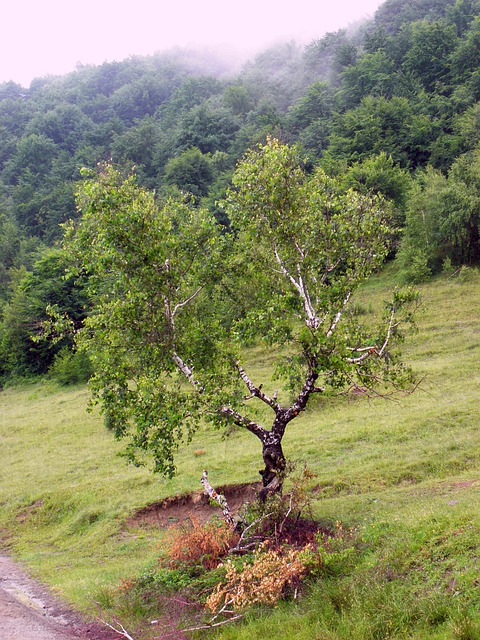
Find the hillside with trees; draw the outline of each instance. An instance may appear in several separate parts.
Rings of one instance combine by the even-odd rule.
[[[82,168],[109,161],[126,172],[134,168],[139,185],[167,198],[190,194],[195,207],[206,207],[227,231],[231,222],[219,203],[225,195],[235,167],[246,151],[272,135],[287,144],[295,144],[308,160],[307,172],[318,166],[346,189],[381,195],[394,203],[390,223],[396,230],[389,257],[402,263],[405,280],[420,281],[439,271],[478,263],[480,258],[478,205],[480,81],[480,5],[475,0],[387,0],[369,23],[325,35],[302,48],[291,41],[264,51],[233,75],[220,60],[207,59],[187,51],[175,51],[96,66],[79,67],[67,76],[35,79],[28,90],[11,82],[0,85],[0,375],[5,379],[43,374],[54,366],[55,358],[68,358],[68,339],[42,344],[31,340],[40,334],[47,306],[55,304],[58,311],[72,313],[79,325],[88,312],[80,281],[64,279],[66,257],[58,253],[64,223],[79,216],[74,197]]]

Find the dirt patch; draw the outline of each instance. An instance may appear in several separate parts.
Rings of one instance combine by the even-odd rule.
[[[451,489],[462,488],[470,488],[478,484],[480,482],[478,481],[457,481],[453,482],[449,482],[447,486],[453,488]]]
[[[43,500],[39,500],[34,502],[18,512],[16,516],[16,520],[21,523],[26,521],[40,509],[44,505]]]
[[[126,521],[125,525],[126,529],[143,528],[167,528],[193,523],[203,524],[209,521],[215,516],[221,517],[221,509],[216,505],[211,503],[208,496],[200,491],[173,497],[149,505],[134,512]],[[287,518],[275,535],[275,544],[282,545],[286,544],[298,548],[302,548],[308,544],[317,545],[322,538],[326,540],[335,535],[332,526],[319,523],[312,518],[300,517],[300,513],[298,518],[292,517]],[[224,495],[234,515],[236,515],[244,504],[258,500],[258,493],[262,487],[262,482],[232,485],[227,485],[216,488],[217,492]],[[272,538],[272,522],[267,518],[260,526],[255,537],[260,541]]]
[[[173,497],[149,505],[134,512],[126,521],[127,528],[143,528],[156,527],[163,528],[181,524],[189,520],[193,517],[199,522],[205,522],[217,514],[221,516],[221,511],[218,506],[211,504],[208,496],[201,491],[191,493]],[[216,488],[217,492],[224,495],[233,513],[237,513],[244,503],[253,501],[257,498],[258,492],[261,488],[261,483],[244,483],[246,484],[227,485]]]
[[[412,490],[412,495],[441,495],[448,496],[455,493],[461,492],[462,490],[471,488],[480,485],[480,480],[460,480],[456,481],[446,480],[445,481],[441,481],[430,487],[420,487]]]

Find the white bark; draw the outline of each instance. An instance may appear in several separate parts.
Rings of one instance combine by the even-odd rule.
[[[235,528],[236,524],[234,519],[230,508],[226,499],[223,495],[218,493],[210,484],[208,480],[208,474],[206,470],[203,470],[201,482],[205,489],[205,493],[215,502],[219,505],[222,510],[223,515],[225,520],[229,526],[233,529]]]

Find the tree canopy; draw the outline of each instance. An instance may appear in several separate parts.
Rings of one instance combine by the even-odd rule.
[[[83,216],[69,228],[65,239],[67,253],[76,257],[77,269],[86,275],[92,310],[77,338],[78,346],[92,357],[95,371],[91,386],[117,436],[127,440],[127,455],[137,463],[152,455],[155,470],[168,474],[174,471],[174,454],[181,441],[189,438],[202,420],[245,428],[260,440],[265,468],[261,470],[265,494],[280,487],[285,464],[281,442],[288,424],[306,409],[312,395],[334,393],[357,385],[373,393],[380,388],[387,392],[410,385],[412,376],[397,357],[394,346],[402,339],[402,323],[411,321],[409,306],[416,296],[395,292],[378,327],[362,327],[351,309],[352,296],[360,284],[381,265],[389,249],[388,204],[382,197],[344,189],[320,169],[308,175],[297,149],[272,138],[247,153],[235,171],[232,186],[223,204],[232,226],[232,235],[223,234],[210,212],[178,199],[155,200],[154,194],[138,186],[133,175],[124,178],[108,164],[82,184],[76,202]],[[243,361],[244,344],[260,340],[279,354],[275,375],[283,379],[288,393],[281,400],[269,381],[253,382]],[[271,411],[271,428],[263,426],[256,416],[259,402]]]

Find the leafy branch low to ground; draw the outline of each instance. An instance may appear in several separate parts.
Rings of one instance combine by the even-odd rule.
[[[308,485],[312,514],[302,514],[320,527],[312,539],[300,541],[298,554],[311,542],[325,565],[314,565],[310,574],[286,584],[285,597],[274,607],[260,602],[227,616],[243,615],[241,619],[212,629],[189,632],[189,636],[244,640],[262,637],[280,639],[374,640],[384,638],[423,640],[474,640],[480,638],[479,622],[480,442],[478,436],[478,373],[480,317],[479,274],[474,270],[444,276],[421,286],[425,307],[418,319],[418,331],[405,356],[424,380],[416,393],[392,403],[354,395],[321,399],[306,413],[284,443],[289,459],[303,459],[314,474]],[[255,549],[244,555],[217,553],[219,565],[185,567],[181,556],[171,565],[174,533],[130,519],[136,510],[174,495],[188,494],[198,489],[203,467],[208,469],[213,486],[258,480],[258,462],[255,448],[240,430],[229,433],[228,448],[218,432],[202,427],[190,444],[181,449],[178,477],[170,480],[152,476],[148,470],[129,467],[115,456],[119,448],[96,413],[84,414],[87,392],[81,387],[65,390],[48,383],[6,388],[0,395],[0,423],[3,461],[0,488],[0,524],[3,540],[10,552],[72,603],[114,625],[117,619],[135,640],[161,637],[174,629],[203,626],[217,614],[205,611],[204,604],[216,588],[226,590],[226,561],[232,559],[232,594],[246,559],[250,573],[255,571]],[[372,280],[356,299],[356,313],[373,316],[397,275],[391,268]],[[248,354],[254,376],[264,374],[272,366],[267,353],[255,347]],[[221,548],[221,538],[199,523],[183,530],[186,537],[213,538]],[[280,563],[281,555],[274,537],[267,549],[265,562]],[[288,548],[298,551],[291,540]],[[175,538],[183,549],[182,538]]]

